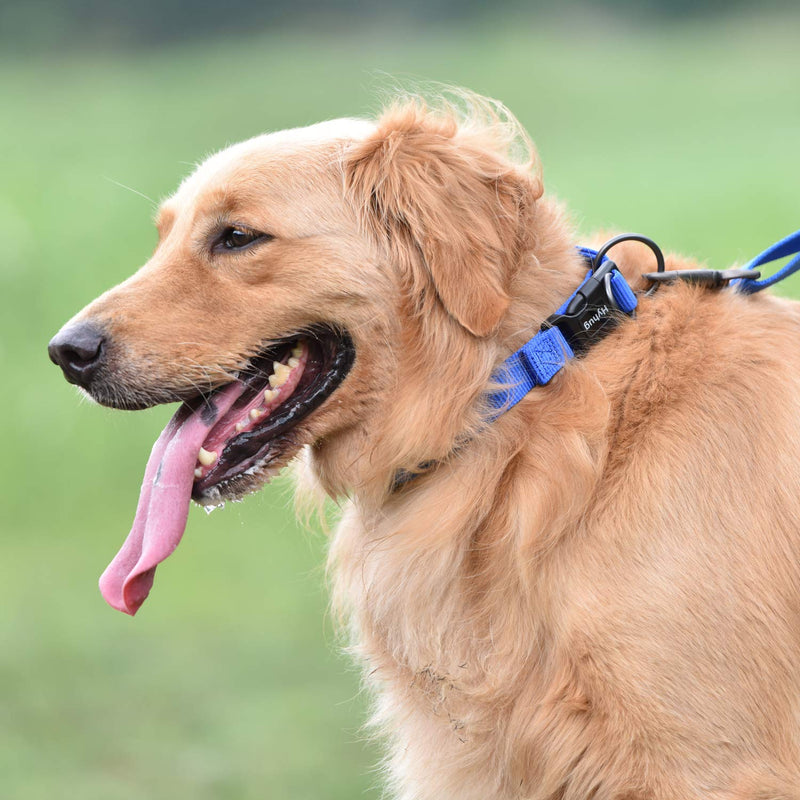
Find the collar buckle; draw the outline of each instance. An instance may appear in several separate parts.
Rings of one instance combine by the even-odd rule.
[[[542,331],[555,327],[559,329],[577,356],[584,352],[597,340],[608,334],[620,322],[620,312],[628,316],[633,316],[636,311],[622,308],[615,295],[612,282],[616,267],[613,261],[606,259],[595,271],[591,272],[564,306],[545,320],[541,327]]]

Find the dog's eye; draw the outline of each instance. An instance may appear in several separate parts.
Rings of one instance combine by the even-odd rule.
[[[227,228],[219,235],[214,244],[212,249],[216,252],[220,252],[243,249],[256,242],[271,239],[270,235],[239,226],[233,226]]]

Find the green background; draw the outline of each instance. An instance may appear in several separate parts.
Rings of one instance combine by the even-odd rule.
[[[96,590],[97,578],[129,529],[149,448],[173,409],[161,408],[133,414],[104,410],[81,400],[46,357],[46,342],[70,315],[146,260],[155,243],[151,202],[168,194],[199,159],[229,143],[272,129],[307,124],[324,118],[375,113],[393,88],[431,80],[463,86],[501,99],[516,113],[539,145],[547,189],[567,201],[580,232],[601,228],[639,231],[717,268],[743,261],[800,226],[798,191],[800,120],[798,18],[708,19],[691,24],[624,25],[589,16],[565,25],[519,16],[506,23],[392,34],[389,27],[326,36],[296,30],[113,54],[102,49],[13,59],[0,56],[0,268],[3,456],[0,467],[0,796],[11,798],[152,799],[379,797],[378,751],[359,731],[367,707],[354,670],[342,655],[326,612],[323,535],[295,524],[288,480],[208,517],[194,507],[180,552],[159,568],[155,589],[135,621],[107,608]],[[788,281],[779,292],[798,293],[799,284]]]

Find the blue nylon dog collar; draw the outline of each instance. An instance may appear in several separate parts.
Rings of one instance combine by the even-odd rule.
[[[493,420],[518,403],[533,387],[545,385],[573,358],[617,324],[620,314],[633,317],[637,304],[637,298],[614,263],[603,256],[600,266],[593,268],[598,252],[584,247],[578,249],[590,268],[583,281],[557,312],[546,320],[539,332],[503,362],[492,376],[492,382],[504,387],[488,395],[486,404],[496,412],[489,419]]]

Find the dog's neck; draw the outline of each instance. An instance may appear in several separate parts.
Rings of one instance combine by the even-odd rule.
[[[427,319],[406,318],[400,329],[382,334],[400,355],[394,363],[378,364],[371,370],[373,378],[388,382],[373,423],[364,424],[364,436],[350,435],[328,440],[312,454],[317,479],[328,495],[356,497],[361,506],[379,510],[392,492],[398,471],[417,472],[420,465],[449,463],[464,444],[471,450],[477,440],[494,437],[485,422],[484,397],[497,366],[537,332],[543,320],[557,309],[585,277],[585,264],[575,249],[576,240],[558,203],[542,200],[538,205],[530,233],[531,249],[524,253],[510,279],[510,306],[494,334],[480,339],[467,333],[450,318],[433,323]]]

